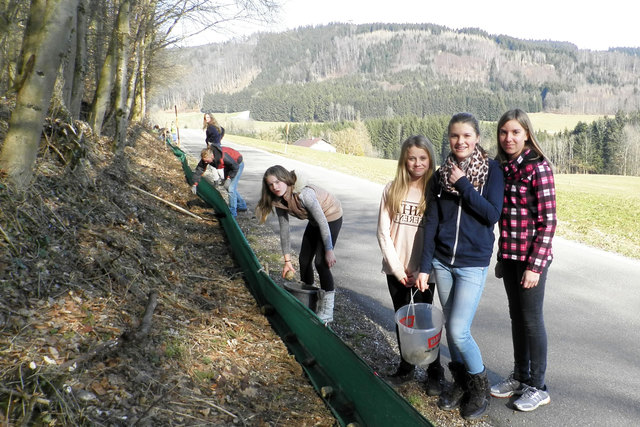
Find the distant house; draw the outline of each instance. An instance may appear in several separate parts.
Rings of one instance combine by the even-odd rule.
[[[307,139],[300,139],[294,142],[293,145],[305,147],[310,148],[316,150],[328,152],[336,152],[336,148],[321,138],[317,137]]]
[[[238,113],[234,116],[232,117],[233,119],[248,120],[250,119],[250,112],[248,109],[247,111],[243,111]]]

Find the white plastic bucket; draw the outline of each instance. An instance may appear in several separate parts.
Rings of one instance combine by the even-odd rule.
[[[437,358],[443,323],[443,314],[441,310],[431,304],[423,303],[412,303],[402,307],[395,313],[395,318],[399,333],[400,344],[402,356],[406,361],[414,365],[425,367]]]

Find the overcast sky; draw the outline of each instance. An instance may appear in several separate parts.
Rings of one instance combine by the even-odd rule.
[[[306,0],[283,0],[283,6],[277,23],[264,28],[234,26],[236,36],[248,35],[259,30],[282,31],[302,26],[326,24],[332,22],[352,23],[357,24],[377,22],[392,23],[430,23],[457,29],[468,27],[479,28],[491,34],[502,34],[522,39],[565,41],[571,42],[581,49],[606,50],[610,47],[640,47],[640,21],[638,21],[637,4],[634,0],[611,0],[599,2],[592,6],[589,2],[570,0],[537,0],[533,1],[481,0]],[[222,41],[231,37],[230,33],[222,34],[209,33],[189,43],[195,45]]]

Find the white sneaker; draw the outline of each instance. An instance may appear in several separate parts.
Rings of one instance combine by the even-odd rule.
[[[532,411],[536,409],[540,406],[550,403],[550,398],[549,393],[545,390],[538,389],[532,386],[524,385],[523,393],[521,397],[514,402],[515,407],[519,410],[527,412]]]
[[[512,372],[509,376],[498,383],[492,386],[491,385],[490,394],[494,397],[501,398],[505,398],[510,397],[515,394],[516,395],[522,394],[523,388],[523,384],[519,381],[514,378],[514,373]]]

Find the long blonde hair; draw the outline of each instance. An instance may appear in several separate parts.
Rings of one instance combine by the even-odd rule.
[[[427,204],[427,195],[430,181],[435,169],[435,159],[432,142],[426,137],[421,135],[416,135],[409,138],[403,142],[400,156],[398,160],[395,178],[392,182],[388,192],[387,201],[387,207],[391,216],[396,212],[401,212],[402,203],[408,193],[411,180],[411,178],[406,166],[409,149],[415,147],[422,149],[426,152],[429,158],[429,169],[422,178],[422,196],[418,208],[419,214],[423,214],[426,210]]]
[[[256,216],[261,224],[265,222],[267,217],[273,211],[273,204],[278,197],[272,193],[266,181],[268,176],[274,176],[280,181],[285,183],[289,186],[294,186],[297,180],[297,177],[294,171],[289,171],[282,166],[278,165],[275,165],[268,168],[263,175],[262,184],[261,197],[256,207]]]

